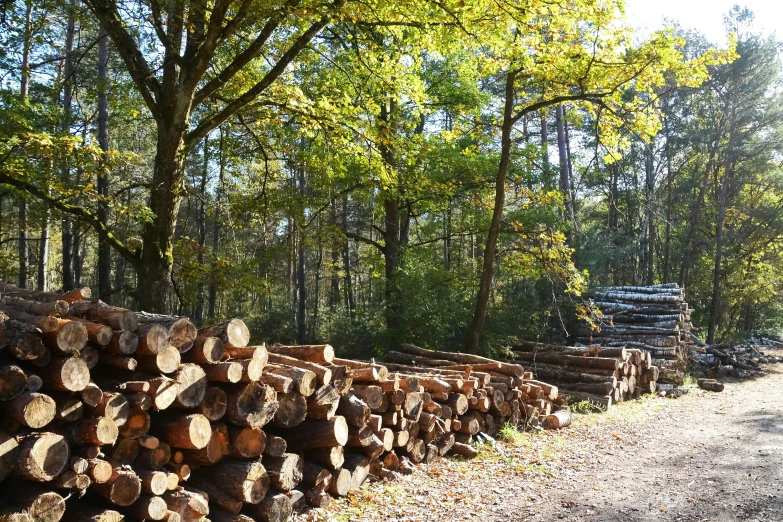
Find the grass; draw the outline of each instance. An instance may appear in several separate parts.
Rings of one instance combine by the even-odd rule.
[[[587,400],[584,400],[570,406],[572,412],[574,413],[586,415],[589,414],[595,414],[602,413],[606,411],[603,407]]]
[[[518,427],[510,423],[505,423],[500,429],[498,433],[500,439],[511,444],[518,445],[523,444],[524,440],[524,434],[520,431]]]
[[[683,386],[686,387],[697,387],[697,381],[695,377],[689,373],[686,373],[684,379]]]

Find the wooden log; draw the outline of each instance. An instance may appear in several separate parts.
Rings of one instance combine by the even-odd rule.
[[[23,486],[18,485],[14,487],[4,486],[8,504],[14,512],[27,514],[29,522],[59,522],[66,512],[66,504],[63,496],[47,487],[35,484],[27,484]],[[5,522],[13,520],[25,520],[20,518],[6,518],[0,514],[0,518]]]
[[[362,399],[352,392],[349,393],[340,398],[337,410],[337,414],[343,416],[348,425],[360,427],[366,425],[369,420],[370,414],[370,408]]]
[[[712,379],[706,379],[700,378],[702,379],[697,379],[697,383],[699,387],[708,391],[717,392],[722,392],[724,389],[724,385],[716,380]]]
[[[350,426],[348,439],[345,445],[349,447],[362,447],[367,446],[371,443],[374,433],[369,426],[366,425],[361,427],[356,427]]]
[[[229,447],[228,449],[229,455],[239,458],[255,458],[261,456],[266,447],[266,435],[262,430],[251,428],[242,428],[230,425],[228,426],[229,438]],[[284,446],[280,454],[286,451]],[[280,439],[284,444],[284,439]]]
[[[73,507],[69,506],[69,508],[66,512],[62,522],[123,522],[126,518],[118,511],[87,506],[77,506]]]
[[[44,427],[54,419],[57,412],[57,407],[54,400],[50,396],[39,393],[25,392],[11,400],[0,404],[1,412],[9,418],[25,426],[36,429]]]
[[[231,319],[231,320],[208,326],[199,330],[199,336],[219,337],[225,343],[237,348],[242,348],[247,347],[250,339],[250,335],[249,330],[244,322],[239,319]]]
[[[607,408],[611,407],[614,401],[612,397],[608,396],[601,396],[582,392],[567,390],[563,390],[562,395],[570,398],[572,402],[570,403],[585,401],[603,406]]]
[[[213,522],[255,522],[254,519],[246,515],[240,513],[236,514],[217,506],[210,506],[210,514],[209,519]]]
[[[228,406],[225,418],[236,425],[254,428],[261,428],[273,419],[279,405],[276,392],[270,387],[257,382],[253,382],[246,384],[237,384],[226,387],[228,398]]]
[[[88,419],[82,419],[71,424],[68,431],[70,437],[76,444],[83,445],[97,445],[97,446],[114,444],[119,435],[119,431],[115,422],[109,418],[103,417]]]
[[[200,405],[205,395],[208,384],[206,373],[201,366],[194,364],[182,364],[173,376],[177,384],[177,394],[172,406],[179,408],[194,408]]]
[[[145,495],[139,497],[133,504],[126,508],[126,511],[141,520],[163,520],[168,510],[167,503],[159,496],[149,496]]]
[[[339,405],[340,395],[332,385],[325,385],[318,389],[316,393],[307,399],[307,406],[306,417],[315,419],[326,420],[330,419],[335,415]]]
[[[302,472],[300,468],[300,460],[298,455],[291,453],[286,453],[279,457],[268,457],[264,458],[264,465],[269,476],[271,485],[276,488],[282,491],[289,491],[295,488],[301,480],[302,476]]]
[[[214,516],[213,515],[214,504],[231,513],[239,513],[243,506],[243,502],[222,490],[218,485],[216,485],[208,475],[193,477],[189,482],[208,494],[210,506],[210,517]]]
[[[296,426],[300,424],[305,420],[307,413],[307,402],[303,396],[296,392],[288,394],[278,395],[278,400],[279,406],[275,414],[273,422],[274,426],[288,428]]]
[[[240,359],[236,361],[243,366],[243,374],[240,380],[243,382],[254,382],[259,381],[262,377],[266,362],[259,358],[251,358],[247,359]]]
[[[126,507],[131,505],[140,497],[141,491],[141,480],[133,471],[118,466],[113,468],[113,472],[109,480],[104,483],[92,485],[92,489],[102,497],[107,500],[116,505]]]
[[[344,446],[348,438],[348,425],[344,417],[339,415],[330,420],[305,420],[297,430],[291,430],[286,434],[286,438],[289,448],[299,451],[323,448],[330,448],[334,446]]]
[[[278,457],[285,453],[288,448],[288,444],[285,439],[276,435],[267,434],[266,439],[266,446],[264,449],[264,455],[268,455],[271,457]]]
[[[82,323],[65,319],[57,319],[57,327],[53,330],[43,333],[42,337],[45,343],[53,352],[63,354],[72,354],[80,351],[85,347],[89,338],[86,327]]]
[[[156,423],[153,427],[172,447],[188,449],[201,449],[206,447],[210,440],[212,431],[209,421],[206,417],[200,414],[181,415],[177,414],[171,414],[156,419]]]
[[[0,431],[0,482],[8,476],[9,476],[16,466],[19,459],[19,445],[16,438],[15,438],[10,434]],[[50,472],[54,470],[49,470]]]
[[[464,414],[468,410],[469,404],[467,398],[464,394],[458,393],[450,393],[448,399],[446,403],[451,409],[455,414],[460,415]]]
[[[0,283],[0,293],[12,296],[21,297],[36,301],[42,301],[47,302],[60,300],[69,303],[91,298],[91,291],[89,287],[85,287],[63,292],[55,292],[33,291],[21,288],[9,283]]]
[[[107,346],[112,340],[114,333],[111,327],[105,324],[97,323],[78,317],[70,315],[66,317],[69,320],[78,322],[82,324],[87,332],[89,342],[99,346]]]
[[[451,448],[451,452],[466,458],[474,458],[478,455],[478,451],[470,445],[457,442],[455,442]]]
[[[265,345],[249,346],[240,348],[224,344],[224,358],[237,359],[257,359],[262,362],[263,365],[266,365],[268,361],[268,351]]]
[[[197,329],[189,319],[179,317],[139,312],[137,315],[138,322],[142,325],[152,323],[159,324],[168,329],[169,335],[169,343],[176,348],[182,353],[187,352],[191,347],[197,336]]]
[[[260,504],[246,507],[248,514],[254,518],[267,522],[284,522],[290,518],[293,510],[291,500],[286,494],[273,491],[269,491],[266,496]]]
[[[352,393],[360,399],[371,409],[376,409],[381,406],[383,399],[384,392],[380,386],[356,384],[352,388]]]
[[[213,465],[220,461],[228,452],[228,445],[229,445],[227,428],[223,425],[218,423],[212,432],[208,443],[205,448],[194,450],[182,450],[183,456],[183,461],[187,461],[190,464],[194,464]]]
[[[305,500],[308,506],[323,509],[327,509],[331,503],[332,498],[327,492],[314,488],[305,491]]]
[[[283,375],[265,372],[258,381],[273,388],[276,392],[286,394],[294,391],[294,384],[292,379]]]
[[[610,358],[573,356],[569,355],[545,354],[521,352],[515,352],[517,358],[524,360],[564,366],[568,367],[589,368],[600,368],[614,370],[619,369],[620,362],[618,359]]]
[[[173,373],[180,367],[181,357],[180,352],[172,346],[168,346],[158,352],[158,354],[151,356],[136,356],[138,369],[150,373],[159,374],[157,373],[169,374]]]
[[[145,470],[136,470],[136,472],[141,482],[141,490],[143,494],[159,496],[163,494],[167,491],[168,481],[167,473],[159,470]]]
[[[225,459],[209,469],[209,475],[210,481],[220,486],[225,492],[242,501],[251,504],[257,504],[263,500],[269,488],[270,478],[264,465],[257,461],[249,461],[229,459]]]
[[[543,423],[543,427],[547,429],[558,429],[566,427],[570,425],[572,419],[570,410],[560,410],[556,412],[549,414],[545,419]]]
[[[159,470],[163,468],[171,459],[171,449],[168,443],[164,442],[160,442],[158,446],[154,448],[141,447],[135,463],[136,466],[142,469]]]
[[[270,353],[278,354],[313,363],[320,364],[333,364],[335,357],[333,346],[327,344],[323,345],[313,345],[285,346],[276,344],[268,347]]]
[[[40,370],[40,375],[43,380],[43,388],[49,390],[78,392],[84,390],[90,382],[90,371],[85,362],[77,357],[70,357],[66,358],[55,358],[48,364]]]
[[[169,510],[170,511],[178,514],[183,522],[194,521],[200,520],[209,514],[209,510],[208,499],[200,493],[182,488],[179,488],[173,491],[167,491],[162,497],[166,503]]]
[[[59,300],[40,302],[21,297],[5,296],[0,298],[0,305],[17,309],[30,314],[42,316],[53,316],[60,317],[68,314],[69,303]]]
[[[302,459],[302,479],[301,484],[310,488],[316,488],[320,487],[322,491],[328,486],[332,479],[332,473],[326,468],[317,464]]]
[[[277,353],[271,353],[268,357],[268,362],[278,365],[285,365],[290,367],[294,367],[313,372],[316,376],[318,384],[323,386],[330,383],[332,378],[332,370],[322,365],[302,360]]]
[[[344,460],[344,448],[341,446],[333,446],[326,448],[309,450],[304,453],[305,459],[328,468],[332,470],[340,468],[343,464]]]
[[[267,364],[264,371],[265,374],[277,375],[283,377],[291,379],[293,383],[295,391],[305,397],[308,397],[314,393],[316,388],[316,376],[314,372],[300,368],[271,364]]]
[[[354,483],[352,473],[348,470],[344,468],[341,468],[333,471],[331,481],[329,485],[329,493],[338,496],[346,496],[350,490],[354,488]]]
[[[227,361],[223,362],[217,362],[213,364],[205,364],[201,366],[202,370],[205,372],[207,380],[213,382],[219,382],[236,383],[240,381],[244,372],[244,368],[239,362],[233,361]]]
[[[223,418],[227,411],[228,401],[228,397],[226,393],[223,389],[216,386],[209,386],[206,390],[203,400],[200,405],[200,412],[211,421],[217,421]]]
[[[97,301],[79,301],[71,304],[69,313],[95,322],[107,324],[116,330],[123,330],[133,332],[137,331],[138,321],[135,314],[129,310],[109,305],[99,300]]]
[[[184,361],[199,364],[213,364],[219,362],[223,358],[225,349],[223,340],[218,337],[211,336],[199,335],[196,339],[192,348],[182,356]]]
[[[127,400],[123,394],[112,392],[104,392],[101,401],[94,407],[93,412],[94,416],[110,418],[118,427],[124,425],[127,421],[130,412],[130,408]]]
[[[88,467],[86,472],[94,484],[105,483],[110,479],[113,471],[112,465],[107,461],[99,459],[88,459]]]

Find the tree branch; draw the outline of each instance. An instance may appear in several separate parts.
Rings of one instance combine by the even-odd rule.
[[[82,207],[66,203],[42,190],[30,183],[22,181],[0,172],[0,182],[14,187],[28,193],[51,206],[65,213],[78,217],[94,229],[100,237],[108,241],[111,245],[120,255],[131,263],[134,267],[138,267],[140,261],[140,257],[117,238],[101,220],[95,215]]]
[[[160,122],[161,114],[158,105],[161,92],[161,88],[154,74],[135,41],[127,31],[117,10],[116,4],[111,0],[86,0],[87,4],[99,20],[106,32],[110,36],[127,67],[128,71],[155,119]]]
[[[304,49],[315,36],[328,24],[330,19],[329,15],[323,15],[319,20],[315,22],[303,33],[296,39],[290,47],[260,81],[243,94],[229,103],[221,110],[212,116],[207,118],[188,134],[185,141],[187,150],[192,150],[205,136],[254,100],[279,77],[280,77],[287,67]],[[336,0],[332,5],[335,9],[342,5],[345,0]]]
[[[386,252],[384,246],[377,242],[354,233],[345,231],[344,235],[349,238],[372,246],[376,248],[382,252]]]

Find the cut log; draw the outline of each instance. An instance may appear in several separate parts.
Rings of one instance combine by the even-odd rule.
[[[125,519],[123,515],[117,511],[106,509],[87,506],[81,506],[71,507],[70,505],[62,522],[123,522]]]
[[[94,445],[98,446],[114,444],[119,435],[118,427],[111,419],[103,417],[89,419],[82,419],[71,424],[69,431],[70,438],[77,444],[86,446],[89,445]]]
[[[149,373],[158,374],[158,373],[169,374],[174,372],[180,367],[181,355],[179,351],[172,346],[167,346],[161,350],[155,356],[136,356],[138,363],[138,369]]]
[[[160,324],[154,323],[147,323],[140,326],[138,332],[138,340],[136,352],[140,355],[157,355],[161,351],[171,346],[170,339],[170,333],[168,328]]]
[[[341,496],[345,496],[354,486],[352,474],[348,469],[341,468],[333,471],[331,481],[329,485],[329,492],[334,495]]]
[[[228,358],[233,359],[257,359],[262,362],[263,365],[266,365],[268,361],[268,351],[265,345],[238,347],[224,344],[224,359]]]
[[[269,476],[271,485],[282,491],[289,491],[295,488],[301,480],[302,474],[300,467],[300,460],[298,455],[291,453],[286,453],[279,457],[268,457],[264,458],[264,465]]]
[[[201,449],[206,447],[210,440],[212,431],[209,421],[206,417],[200,414],[180,415],[174,414],[170,414],[163,417],[158,418],[153,428],[159,432],[163,439],[167,441],[172,447],[187,449]]]
[[[166,502],[159,496],[140,496],[133,504],[125,509],[131,514],[141,520],[163,520],[168,510]]]
[[[78,352],[84,348],[89,338],[86,327],[81,322],[62,319],[57,320],[57,326],[54,330],[43,333],[43,338],[48,347],[55,353],[70,354]]]
[[[130,408],[127,400],[123,394],[112,392],[104,392],[101,400],[94,408],[93,412],[94,416],[110,418],[118,427],[124,425],[127,421],[130,412]]]
[[[183,522],[196,521],[200,520],[209,514],[209,510],[208,499],[202,494],[182,488],[172,491],[167,491],[162,497],[166,503],[169,510],[170,511],[178,514]]]
[[[99,459],[89,459],[88,462],[87,474],[92,480],[92,482],[98,484],[107,482],[111,477],[113,470],[112,465],[107,461]]]
[[[370,409],[378,409],[382,404],[384,393],[381,387],[374,385],[369,385],[355,384],[352,388],[352,393],[362,400]]]
[[[268,348],[269,352],[290,357],[304,361],[320,364],[330,364],[334,362],[335,358],[334,350],[331,345],[309,345],[291,346],[273,345]]]
[[[236,384],[226,388],[228,395],[228,406],[226,417],[229,421],[239,426],[244,426],[254,428],[261,428],[273,419],[279,405],[277,401],[277,394],[271,387],[255,382],[245,384]]]
[[[266,439],[266,443],[264,451],[264,454],[269,456],[278,457],[285,453],[287,450],[287,444],[286,440],[281,437],[273,435],[267,435]]]
[[[15,308],[30,314],[44,316],[53,316],[60,317],[68,314],[69,305],[66,301],[58,300],[41,302],[21,297],[5,296],[0,298],[0,304],[4,306]]]
[[[43,381],[43,388],[51,390],[79,392],[85,389],[90,381],[90,371],[86,363],[78,357],[70,357],[66,358],[55,358],[48,364],[39,371],[40,375]]]
[[[138,476],[131,470],[120,467],[114,467],[112,475],[107,482],[93,485],[92,489],[105,499],[116,505],[125,507],[131,505],[140,497],[141,491],[141,482]]]
[[[209,386],[206,390],[203,400],[200,405],[200,412],[211,421],[217,421],[223,418],[227,411],[228,397],[226,393],[223,389],[216,386]]]
[[[577,402],[585,401],[603,406],[607,408],[611,407],[614,401],[612,397],[608,396],[601,396],[582,392],[567,390],[563,390],[562,395],[570,397],[571,401],[570,404]]]
[[[293,383],[295,391],[305,397],[308,397],[314,393],[316,388],[316,376],[314,372],[295,367],[284,366],[273,364],[267,364],[264,370],[265,375],[275,375],[290,379]]]
[[[249,345],[250,335],[249,331],[245,323],[239,319],[230,319],[232,320],[208,326],[199,330],[199,336],[214,337],[220,338],[224,343],[236,348],[243,348]]]
[[[285,394],[293,392],[294,388],[294,384],[292,379],[283,375],[268,373],[263,373],[258,382],[262,383],[269,386],[279,393]]]
[[[95,322],[109,324],[114,330],[123,330],[133,332],[137,331],[138,322],[135,314],[129,310],[112,306],[99,301],[78,301],[70,305],[70,314],[90,320]]]
[[[271,353],[268,357],[268,362],[278,365],[284,365],[294,367],[313,372],[316,375],[318,384],[323,386],[330,383],[332,378],[332,371],[328,368],[322,365],[291,357],[277,353]]]
[[[199,335],[196,339],[193,348],[183,355],[183,360],[193,363],[204,364],[211,364],[219,362],[224,357],[224,343],[219,337]]]
[[[210,506],[210,520],[214,515],[214,509],[215,505],[231,513],[239,513],[243,506],[243,502],[222,490],[217,485],[213,483],[211,477],[207,475],[192,478],[190,482],[208,495]]]
[[[266,362],[259,358],[251,358],[247,359],[236,360],[242,365],[243,371],[242,377],[240,380],[243,382],[253,382],[258,381],[262,378],[263,372]]]
[[[277,394],[278,407],[274,416],[273,424],[278,427],[289,428],[299,425],[305,420],[307,413],[307,402],[302,394],[295,392],[288,394]]]
[[[247,461],[228,459],[224,459],[209,469],[209,478],[214,484],[218,484],[225,492],[242,501],[251,504],[257,504],[263,500],[269,488],[270,478],[264,466],[258,461]]]
[[[478,455],[478,451],[470,445],[457,442],[455,442],[451,448],[451,452],[466,458],[474,458]]]
[[[73,321],[77,321],[84,325],[88,335],[88,339],[90,342],[99,346],[107,346],[111,341],[114,333],[110,326],[103,324],[94,322],[75,316],[67,316],[67,319]]]
[[[348,438],[348,425],[344,417],[339,415],[330,420],[306,420],[301,424],[299,429],[288,432],[286,438],[289,448],[299,451],[323,448],[330,448],[336,446],[344,446]]]
[[[366,403],[353,392],[349,392],[346,396],[341,397],[337,409],[337,414],[343,416],[349,425],[359,427],[366,425],[369,420],[370,414],[370,409]]]
[[[207,381],[218,382],[236,383],[241,380],[244,372],[244,368],[239,362],[233,361],[227,361],[223,362],[217,362],[213,364],[205,364],[200,366],[205,373]]]
[[[167,491],[168,477],[166,472],[155,470],[138,470],[137,473],[141,482],[141,489],[143,494],[159,496]]]
[[[44,427],[54,419],[57,412],[57,407],[54,400],[50,396],[39,393],[25,392],[11,400],[0,404],[3,414],[9,418],[14,420],[25,426],[36,429]]]
[[[332,473],[326,468],[314,463],[304,460],[303,459],[302,479],[301,484],[310,488],[316,488],[320,487],[321,490],[325,489],[331,481],[332,477]]]
[[[152,323],[159,324],[167,328],[169,332],[169,343],[183,353],[189,350],[196,338],[198,333],[196,328],[191,321],[185,318],[140,312],[136,314],[139,324],[145,324]]]
[[[290,499],[286,494],[269,491],[266,496],[260,504],[246,507],[247,512],[254,518],[267,522],[284,522],[289,519],[292,513],[292,504]]]
[[[156,448],[151,448],[141,447],[135,463],[135,465],[141,469],[158,470],[162,469],[170,460],[172,455],[169,444],[161,441]]]
[[[65,514],[66,508],[65,499],[59,494],[41,485],[31,485],[19,486],[14,487],[4,486],[6,490],[4,492],[8,497],[9,504],[14,511],[23,512],[28,515],[31,522],[59,522]],[[0,515],[0,519],[7,521],[13,520]]]
[[[570,425],[572,419],[570,410],[560,410],[547,416],[543,423],[544,428],[551,429],[558,429],[566,427]]]
[[[174,379],[177,383],[177,395],[172,406],[182,408],[194,408],[200,405],[205,395],[208,384],[207,378],[205,372],[200,365],[193,364],[183,364],[174,375]]]
[[[229,439],[229,454],[238,458],[257,458],[264,452],[266,445],[266,435],[262,430],[251,428],[242,428],[228,425]],[[285,447],[281,453],[285,453]]]
[[[616,370],[621,365],[619,359],[595,357],[587,357],[553,354],[548,354],[521,352],[515,352],[517,358],[528,361],[545,363],[569,367],[586,368],[598,368]]]

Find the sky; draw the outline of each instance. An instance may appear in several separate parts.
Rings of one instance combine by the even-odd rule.
[[[680,21],[681,26],[697,29],[706,35],[710,42],[721,43],[726,40],[723,22],[724,15],[728,13],[735,4],[748,8],[755,13],[755,27],[765,34],[776,33],[779,39],[783,39],[783,0],[692,0],[626,0],[626,13],[629,23],[642,33],[662,27],[664,18]]]

